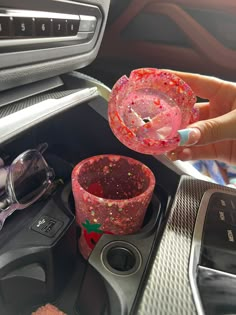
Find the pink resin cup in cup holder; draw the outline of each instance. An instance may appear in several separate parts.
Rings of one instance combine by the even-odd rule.
[[[129,157],[117,155],[98,155],[84,160],[75,166],[72,173],[72,189],[75,202],[76,218],[76,222],[81,228],[81,235],[79,241],[79,249],[84,258],[87,259],[103,233],[118,235],[132,234],[137,232],[141,228],[147,208],[151,199],[155,185],[155,177],[151,170],[142,163]]]
[[[170,72],[153,68],[145,68],[132,71],[129,78],[127,76],[123,76],[117,81],[112,90],[108,105],[108,118],[110,126],[115,136],[125,145],[131,149],[146,154],[162,154],[174,149],[179,145],[180,141],[178,130],[186,128],[188,124],[190,124],[198,120],[198,111],[193,107],[196,101],[196,97],[191,88],[182,79]]]

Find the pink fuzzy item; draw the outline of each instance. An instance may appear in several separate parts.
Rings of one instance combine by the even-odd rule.
[[[47,304],[44,306],[39,307],[36,311],[31,314],[32,315],[66,315],[66,314],[58,309],[58,308],[51,304]]]

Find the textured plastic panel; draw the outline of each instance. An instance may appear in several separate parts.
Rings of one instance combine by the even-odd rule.
[[[54,77],[56,78],[51,78],[30,84],[23,87],[18,87],[10,91],[6,91],[1,93],[0,106],[0,108],[7,105],[11,104],[13,102],[17,102],[26,98],[43,93],[50,90],[55,89],[63,85],[63,82],[60,77]]]
[[[86,65],[92,61],[92,56],[84,55],[62,59],[29,65],[24,66],[15,68],[5,69],[0,71],[0,91],[6,90],[11,88],[41,80],[68,72]]]
[[[42,89],[41,93],[39,92],[36,96],[36,92],[33,96],[32,90],[33,91],[32,87],[37,86],[37,82],[33,84],[22,87],[16,88],[15,90],[3,92],[2,94],[6,93],[8,95],[10,94],[13,100],[17,98],[18,94],[16,93],[21,89],[26,90],[29,96],[16,101],[12,102],[5,106],[0,108],[0,118],[2,118],[20,110],[41,102],[48,99],[58,99],[77,92],[87,87],[92,87],[96,86],[100,90],[100,94],[105,98],[109,97],[110,90],[104,85],[99,81],[93,78],[81,73],[74,71],[57,78],[48,79],[43,82],[48,88],[48,89],[44,91],[44,85],[42,85],[42,81],[38,83],[38,90]],[[64,82],[64,86],[60,86],[53,89],[49,84],[51,80],[55,86],[55,82],[62,85]],[[4,97],[2,97],[0,102],[4,101]],[[105,107],[105,113],[107,113],[107,109]],[[98,108],[102,108],[99,105]]]
[[[197,213],[203,195],[206,190],[214,188],[219,188],[230,191],[234,190],[207,182],[197,180],[191,177],[183,176],[181,180],[171,212],[161,241],[160,246],[149,277],[138,309],[137,314],[142,315],[162,315],[173,314],[178,315],[189,314],[187,315],[196,314],[196,311],[192,296],[188,274],[188,268],[192,237]]]
[[[33,96],[24,100],[17,102],[11,104],[0,109],[0,118],[2,118],[20,110],[41,102],[48,99],[57,99],[71,94],[79,91],[81,89],[73,89],[71,90],[55,91],[43,93],[39,95]]]

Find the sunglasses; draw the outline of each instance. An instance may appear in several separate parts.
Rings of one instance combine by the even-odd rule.
[[[44,142],[36,149],[27,150],[15,158],[8,169],[5,186],[4,194],[0,198],[0,230],[1,230],[6,219],[16,210],[21,210],[27,208],[39,199],[47,190],[55,177],[53,169],[49,167],[42,154],[47,149],[48,145]]]

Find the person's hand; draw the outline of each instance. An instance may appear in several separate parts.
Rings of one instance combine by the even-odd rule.
[[[207,159],[223,161],[230,164],[236,164],[236,84],[231,82],[224,81],[213,77],[209,77],[201,75],[172,71],[177,75],[183,79],[192,88],[196,95],[203,99],[209,100],[210,102],[194,104],[199,110],[199,121],[191,125],[186,129],[178,131],[182,139],[180,146],[175,150],[167,154],[171,160],[184,160],[182,161],[192,160]]]

